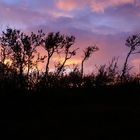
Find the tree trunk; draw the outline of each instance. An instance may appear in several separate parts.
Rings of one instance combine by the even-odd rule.
[[[45,78],[48,77],[49,69],[50,58],[52,57],[48,56],[46,67],[45,76]]]
[[[85,59],[83,59],[81,63],[81,73],[83,77],[83,71],[84,63]]]
[[[132,48],[127,55],[126,60],[125,58],[125,62],[123,68],[121,78],[121,80],[122,82],[125,77],[127,67],[128,59],[130,56],[132,52]]]
[[[63,63],[59,69],[57,73],[57,75],[58,77],[61,72],[65,64],[68,59],[66,57]]]

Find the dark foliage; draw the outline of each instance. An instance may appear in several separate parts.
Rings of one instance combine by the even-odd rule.
[[[131,49],[127,55],[123,68],[122,73],[118,68],[118,59],[113,58],[109,65],[103,65],[99,67],[96,74],[92,73],[87,75],[83,74],[84,66],[85,61],[89,59],[93,53],[100,49],[95,45],[87,47],[84,51],[83,57],[81,61],[81,67],[79,70],[78,66],[74,67],[69,73],[65,73],[66,69],[66,62],[74,56],[76,55],[77,49],[72,48],[74,44],[75,40],[74,36],[61,35],[59,32],[46,34],[41,30],[36,33],[32,33],[28,35],[16,29],[7,28],[2,34],[0,38],[1,50],[0,74],[1,76],[1,87],[5,87],[8,85],[13,88],[19,88],[31,90],[36,90],[52,88],[91,88],[100,86],[117,85],[122,83],[126,84],[131,83],[139,84],[139,75],[133,75],[129,74],[128,63],[128,59],[131,54],[139,53],[140,38],[138,35],[134,35],[127,38],[126,45]],[[51,60],[55,53],[58,57],[58,58],[62,57],[64,58],[62,62],[58,61],[54,72],[49,71],[50,67],[49,64],[53,62]],[[44,47],[46,51],[46,56],[41,56],[37,49],[41,47]],[[45,72],[40,73],[38,66],[38,62],[39,63],[45,64]],[[11,64],[5,62],[8,60],[11,61]]]
[[[131,54],[139,53],[137,50],[139,46],[139,37],[135,36],[129,37],[126,42],[126,46],[130,47],[130,51],[127,56],[122,72],[118,67],[118,59],[114,58],[112,60],[108,65],[103,65],[97,68],[97,73],[84,74],[83,71],[85,61],[90,57],[92,53],[98,50],[97,46],[85,48],[84,56],[79,69],[79,66],[74,66],[68,74],[66,71],[67,67],[66,62],[74,56],[76,55],[77,49],[72,48],[76,38],[72,36],[61,35],[59,32],[46,34],[39,30],[37,34],[33,33],[27,35],[18,30],[7,28],[0,38],[1,49],[0,74],[0,125],[2,129],[1,133],[4,135],[4,139],[32,139],[36,140],[57,139],[111,139],[121,140],[128,139],[136,139],[139,135],[138,129],[140,126],[140,94],[140,75],[138,74],[133,75],[129,73],[128,64],[128,59]],[[52,55],[61,55],[63,52],[64,60],[61,62],[57,62],[56,69],[53,73],[49,71]],[[42,56],[36,49],[40,47],[45,47],[46,55]],[[39,63],[45,64],[45,72],[40,72],[38,68]],[[11,60],[11,64],[7,62],[7,60]]]

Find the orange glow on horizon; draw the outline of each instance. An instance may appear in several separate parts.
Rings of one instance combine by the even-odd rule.
[[[74,58],[76,59],[73,58],[71,59],[69,59],[66,63],[65,65],[73,65],[73,64],[77,65],[81,63],[81,60]],[[58,62],[57,61],[61,63],[62,64],[64,60],[64,57],[61,58],[55,57],[52,59],[54,62]]]

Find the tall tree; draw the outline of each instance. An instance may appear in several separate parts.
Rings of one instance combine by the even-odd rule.
[[[140,53],[140,47],[139,49],[140,45],[140,36],[138,35],[131,35],[133,36],[129,36],[126,41],[125,45],[130,48],[130,49],[126,57],[123,68],[121,76],[121,82],[125,77],[128,66],[128,60],[131,54],[135,54]]]
[[[23,73],[25,68],[27,68],[27,74],[29,74],[29,71],[31,67],[32,61],[32,60],[34,57],[33,53],[35,52],[37,45],[38,47],[41,43],[41,40],[42,32],[40,32],[37,34],[32,33],[29,35],[27,35],[19,30],[10,28],[9,27],[6,29],[7,30],[2,32],[1,41],[1,43],[4,48],[4,49],[9,48],[7,49],[11,51],[11,57],[13,66],[16,68],[19,73],[20,77],[23,77]]]
[[[63,47],[64,37],[62,34],[61,36],[59,32],[56,33],[50,33],[46,36],[45,37],[43,41],[43,45],[45,49],[47,52],[47,60],[45,73],[45,77],[47,77],[49,72],[49,67],[50,61],[51,59],[54,54],[55,53],[59,53],[59,49],[61,49]]]
[[[64,59],[62,63],[59,63],[58,67],[57,68],[57,75],[56,73],[57,77],[63,70],[67,61],[73,57],[75,54],[76,56],[76,52],[78,48],[76,49],[71,50],[71,48],[75,42],[75,37],[73,36],[66,36],[63,43],[64,55]]]
[[[26,57],[27,61],[26,59],[27,63],[26,61],[27,65],[26,67],[27,69],[27,75],[28,77],[31,67],[32,69],[33,63],[34,53],[36,53],[36,46],[37,48],[40,44],[41,46],[42,40],[43,35],[44,37],[44,32],[43,34],[41,29],[40,31],[39,29],[38,34],[36,34],[32,32],[31,31],[31,35],[22,34],[21,37],[22,44],[25,52],[25,54],[27,58]]]
[[[3,32],[1,39],[1,41],[3,45],[5,48],[9,48],[11,50],[12,54],[11,58],[12,60],[13,65],[18,68],[20,75],[24,74],[23,73],[23,64],[25,63],[24,58],[25,60],[25,55],[26,54],[22,53],[22,50],[21,43],[19,39],[20,34],[21,34],[19,30],[8,28],[7,28],[5,32]]]
[[[84,51],[83,50],[84,54],[81,64],[81,73],[83,76],[84,63],[86,61],[90,58],[93,53],[99,50],[100,49],[96,46],[91,46],[87,47]]]

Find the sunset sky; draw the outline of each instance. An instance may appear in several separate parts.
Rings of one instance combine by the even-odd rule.
[[[76,39],[75,47],[79,47],[81,51],[87,46],[96,44],[100,49],[100,51],[96,52],[93,56],[91,60],[87,62],[86,67],[87,73],[97,65],[108,63],[114,56],[119,58],[119,63],[122,64],[127,53],[129,49],[125,45],[125,41],[128,36],[136,33],[140,33],[140,0],[0,0],[0,27],[1,31],[5,29],[7,25],[8,26],[20,29],[26,32],[32,31],[36,31],[43,28],[44,32],[59,31],[62,33],[70,35],[75,35]],[[130,57],[130,64],[135,66],[134,69],[138,70],[140,63],[140,54]],[[73,62],[77,63],[81,62],[79,60],[82,55],[79,51],[78,56],[74,57]]]

